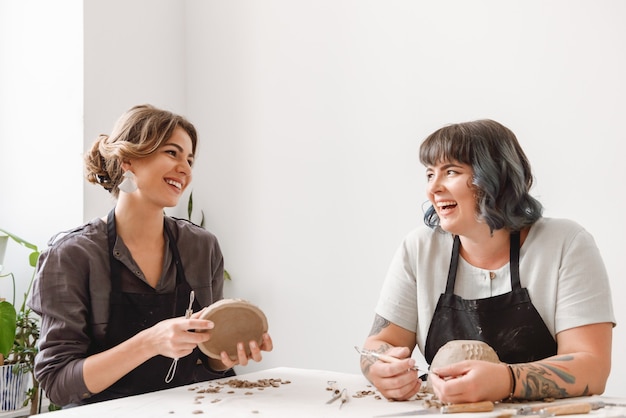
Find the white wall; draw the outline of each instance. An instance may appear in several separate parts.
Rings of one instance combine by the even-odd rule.
[[[618,143],[623,141],[626,51],[626,2],[604,0],[429,2],[408,1],[320,0],[313,2],[287,0],[243,1],[116,1],[85,2],[85,145],[101,132],[108,132],[117,116],[133,103],[149,102],[185,113],[198,126],[201,142],[193,186],[196,207],[206,212],[207,226],[219,236],[233,281],[227,284],[227,296],[251,299],[266,311],[276,348],[260,363],[245,370],[284,366],[330,369],[358,373],[358,357],[352,347],[361,344],[369,331],[379,288],[392,254],[406,232],[421,223],[425,175],[417,160],[418,143],[430,132],[447,123],[487,117],[501,121],[516,132],[534,164],[537,181],[535,193],[546,205],[546,215],[575,218],[595,235],[611,276],[618,319],[622,324],[615,329],[614,367],[606,394],[622,395],[626,380],[626,360],[617,354],[626,350],[623,326],[626,314],[617,297],[625,291],[618,264],[625,251],[619,240],[626,232]],[[84,220],[104,214],[112,202],[98,187],[86,186]]]
[[[501,121],[516,132],[534,164],[537,181],[534,193],[544,202],[547,216],[575,218],[595,235],[611,275],[618,319],[625,323],[626,313],[618,298],[624,291],[621,264],[625,251],[620,239],[625,233],[622,158],[616,147],[624,138],[626,75],[626,3],[618,1],[444,1],[440,2],[335,0],[309,2],[288,0],[208,2],[187,1],[188,116],[196,123],[203,141],[195,173],[194,200],[208,215],[208,226],[219,236],[233,281],[228,288],[230,295],[252,299],[267,312],[276,348],[258,368],[282,365],[358,372],[358,358],[352,346],[361,344],[368,333],[380,285],[392,255],[404,234],[421,222],[421,205],[424,200],[424,172],[417,159],[418,142],[435,129],[447,123],[487,117]],[[626,352],[623,323],[615,329],[614,368],[606,394],[623,395],[626,382],[626,359],[616,354]]]
[[[84,1],[85,58],[84,63],[85,92],[84,97],[85,118],[84,129],[84,148],[88,150],[99,134],[109,134],[117,118],[131,106],[148,103],[184,114],[186,109],[185,96],[185,51],[184,10],[183,3],[175,0],[104,0],[100,1]],[[88,220],[103,216],[114,206],[114,200],[102,187],[84,182],[84,208],[83,219]]]
[[[82,2],[66,2],[0,0],[0,227],[44,249],[51,235],[79,224],[82,220],[82,149]],[[16,303],[21,304],[33,271],[28,265],[29,250],[10,241],[7,250],[4,273],[13,272],[16,276]],[[5,278],[0,280],[0,296],[11,300],[13,292],[11,282]]]

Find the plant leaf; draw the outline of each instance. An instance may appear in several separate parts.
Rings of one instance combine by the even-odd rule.
[[[20,238],[13,234],[12,234],[5,230],[0,228],[0,232],[2,232],[7,235],[15,241],[20,244],[32,250],[37,251],[39,251],[38,250],[37,246],[27,241]]]
[[[36,267],[36,266],[40,253],[39,251],[33,251],[29,256],[29,263],[31,267]]]
[[[16,333],[16,326],[17,314],[15,308],[11,303],[4,301],[0,302],[0,352],[5,358],[13,346]]]
[[[193,192],[190,192],[188,203],[188,209],[187,207],[188,215],[188,220],[191,220],[191,217],[193,209]]]

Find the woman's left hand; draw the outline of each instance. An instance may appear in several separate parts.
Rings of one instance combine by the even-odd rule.
[[[251,354],[248,358],[245,347],[245,342],[241,342],[237,343],[237,360],[233,361],[224,350],[221,354],[221,361],[228,369],[238,364],[242,366],[247,365],[250,359],[259,362],[262,360],[262,351],[268,352],[273,350],[273,343],[269,334],[265,333],[262,337],[262,344],[259,346],[256,341],[252,341],[248,342]]]
[[[509,394],[511,383],[510,371],[505,363],[497,363],[475,360],[466,360],[444,367],[431,369],[428,379],[431,383],[434,392],[438,399],[447,403],[461,403],[485,401],[485,400],[496,401],[506,398]]]
[[[269,334],[265,333],[262,337],[262,341],[260,347],[255,340],[247,343],[250,349],[250,356],[249,358],[246,352],[245,347],[246,342],[237,342],[237,359],[233,361],[224,350],[221,354],[220,352],[221,360],[226,369],[231,368],[236,365],[246,366],[251,359],[257,362],[262,361],[262,351],[268,352],[273,350],[273,343]],[[208,307],[206,307],[201,310],[193,314],[190,318],[200,318]]]

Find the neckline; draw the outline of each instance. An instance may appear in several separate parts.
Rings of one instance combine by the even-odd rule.
[[[504,270],[509,270],[510,268],[510,261],[506,263],[500,267],[496,269],[487,269],[480,267],[476,266],[472,264],[466,260],[461,256],[460,255],[459,259],[462,264],[478,272],[483,273],[488,273],[492,272],[499,276]]]
[[[510,260],[509,265],[510,271],[511,287],[512,291],[520,289],[519,266],[520,234],[518,231],[514,231],[509,234],[510,244]],[[445,293],[453,296],[458,266],[460,239],[459,235],[454,237],[452,252]]]

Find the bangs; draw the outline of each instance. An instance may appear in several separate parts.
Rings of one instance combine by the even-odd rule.
[[[455,161],[465,164],[472,165],[472,155],[468,133],[460,125],[456,124],[441,128],[426,138],[420,147],[420,162],[426,166],[431,166],[446,161]]]

